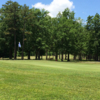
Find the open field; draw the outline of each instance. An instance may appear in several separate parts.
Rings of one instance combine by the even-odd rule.
[[[100,63],[98,62],[91,62],[93,63],[88,62],[82,63],[84,62],[58,62],[54,61],[38,60],[0,60],[0,100],[100,100]]]

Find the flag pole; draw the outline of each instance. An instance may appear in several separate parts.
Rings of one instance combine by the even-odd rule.
[[[18,44],[18,55],[19,53],[19,49],[21,46],[20,41]]]
[[[19,45],[18,48],[17,56],[18,58],[19,50]]]

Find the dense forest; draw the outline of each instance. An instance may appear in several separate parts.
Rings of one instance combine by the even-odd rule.
[[[67,7],[62,13],[59,12],[56,17],[53,18],[49,16],[49,12],[43,9],[31,8],[30,10],[29,8],[26,4],[22,6],[16,2],[11,1],[7,1],[0,9],[0,57],[8,58],[12,59],[12,58],[16,59],[17,55],[17,53],[19,53],[22,59],[27,55],[29,60],[31,55],[35,55],[36,59],[40,60],[40,56],[45,55],[47,60],[47,53],[49,52],[55,54],[55,59],[57,60],[58,59],[58,55],[61,54],[61,59],[63,62],[63,54],[69,55],[67,56],[67,60],[70,61],[69,56],[71,53],[74,57],[74,61],[76,58],[76,56],[79,56],[79,60],[82,60],[83,55],[88,60],[92,60],[92,59],[96,61],[100,60],[99,58],[100,54],[100,16],[97,12],[94,16],[88,16],[86,25],[83,25],[81,20],[82,19],[78,18],[76,20],[74,11],[70,11]],[[18,43],[20,42],[21,44],[21,48],[19,48],[18,47]]]

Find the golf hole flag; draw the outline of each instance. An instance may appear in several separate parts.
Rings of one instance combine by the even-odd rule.
[[[19,41],[18,46],[19,47],[21,48],[21,45]]]

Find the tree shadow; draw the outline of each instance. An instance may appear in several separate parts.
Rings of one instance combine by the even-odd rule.
[[[77,62],[75,63],[82,62],[100,62],[100,61],[96,61],[92,59],[93,60],[77,60],[79,59],[73,60],[72,59],[69,61],[64,59],[63,61],[60,59],[57,60],[57,61],[54,59],[46,59],[48,60],[44,59],[39,59],[41,60],[37,59],[22,59],[25,60],[38,60],[36,61],[40,60],[38,61],[43,60],[47,61],[60,62]],[[0,58],[0,60],[23,60],[21,59],[17,59],[19,58],[15,59],[4,58]]]

